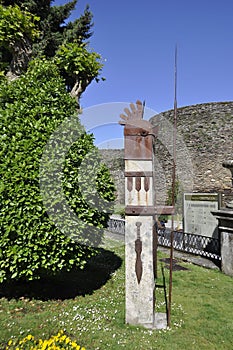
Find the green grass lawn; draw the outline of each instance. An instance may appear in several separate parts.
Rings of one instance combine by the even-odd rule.
[[[85,271],[74,271],[68,274],[62,274],[55,279],[48,281],[44,280],[26,285],[14,285],[0,286],[1,297],[0,302],[0,349],[5,349],[6,344],[9,339],[22,338],[30,333],[37,338],[48,338],[62,330],[79,344],[88,350],[123,349],[129,350],[140,349],[146,350],[153,349],[167,349],[171,350],[194,349],[208,350],[233,349],[233,317],[232,313],[233,299],[233,279],[216,270],[211,270],[196,266],[189,263],[179,262],[186,269],[173,272],[173,289],[172,298],[171,329],[161,330],[150,330],[125,324],[124,317],[124,246],[115,241],[107,240],[104,249],[100,249],[100,254],[89,265]],[[158,312],[165,312],[165,303],[163,289],[156,289],[156,307]],[[164,253],[159,252],[158,275],[158,284],[162,282],[161,264],[165,264],[159,260],[166,257]],[[169,270],[164,267],[165,277],[168,285]]]

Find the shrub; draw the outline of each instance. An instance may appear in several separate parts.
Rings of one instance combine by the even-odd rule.
[[[83,129],[78,120],[75,100],[67,93],[64,82],[60,77],[56,67],[52,63],[45,61],[33,61],[27,73],[11,83],[2,80],[0,94],[1,159],[0,172],[1,179],[0,192],[1,199],[0,204],[0,282],[9,279],[35,279],[46,273],[53,274],[62,269],[70,270],[73,266],[83,267],[88,259],[96,253],[95,247],[102,239],[102,230],[106,225],[111,207],[110,203],[114,198],[114,187],[108,171],[104,165],[100,164],[97,150],[93,144],[93,135],[88,135]],[[90,169],[96,169],[93,177]],[[57,130],[62,130],[62,134],[56,134]],[[99,201],[96,205],[95,198]]]

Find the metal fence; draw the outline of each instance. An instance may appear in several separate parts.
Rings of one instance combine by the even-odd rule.
[[[216,238],[211,237],[207,237],[189,233],[185,233],[182,231],[174,231],[173,238],[173,245],[174,249],[188,253],[201,256],[212,259],[217,260],[221,260],[220,247],[220,240]],[[125,231],[125,219],[111,218],[108,224],[108,229],[109,231],[124,235]],[[171,247],[171,229],[166,229],[164,230],[158,230],[158,245],[166,247]]]
[[[125,221],[124,219],[114,218],[110,218],[109,222],[108,223],[108,230],[114,233],[116,233],[124,235],[125,233]]]
[[[221,260],[220,251],[220,243],[218,239],[211,237],[207,237],[189,233],[185,233],[182,231],[174,231],[173,238],[173,245],[174,249],[188,253],[198,255],[216,260]],[[171,230],[165,230],[164,232],[158,231],[158,244],[162,246],[169,247],[171,246]]]

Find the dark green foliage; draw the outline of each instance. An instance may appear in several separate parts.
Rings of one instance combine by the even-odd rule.
[[[78,0],[73,0],[62,6],[52,6],[52,1],[48,0],[33,0],[19,1],[21,0],[11,1],[4,0],[1,2],[3,6],[18,5],[23,11],[27,11],[39,17],[40,21],[37,23],[37,27],[40,32],[40,36],[33,42],[32,51],[34,57],[39,56],[52,57],[55,55],[56,51],[61,44],[71,43],[75,42],[78,46],[92,35],[91,31],[92,23],[92,15],[88,7],[80,17],[74,21],[66,23],[67,17],[68,19]],[[10,64],[11,56],[6,48],[0,48],[0,55],[2,59],[8,60],[8,64]]]
[[[0,50],[0,70],[7,74],[8,80],[13,80],[26,71],[30,60],[34,58],[45,58],[53,60],[58,66],[61,74],[65,80],[67,89],[78,102],[81,95],[93,80],[100,81],[99,75],[103,66],[100,55],[90,50],[86,41],[91,36],[92,16],[88,6],[81,17],[72,22],[66,22],[74,8],[77,1],[75,0],[61,6],[51,6],[51,1],[32,1],[3,1],[0,5],[0,43],[2,43]]]
[[[90,256],[95,254],[95,246],[101,241],[102,229],[105,225],[110,211],[108,201],[114,199],[114,187],[107,170],[99,161],[97,151],[93,145],[93,136],[85,133],[78,120],[76,108],[76,102],[66,91],[64,82],[60,77],[56,66],[45,60],[43,61],[34,61],[26,74],[13,82],[9,83],[2,79],[0,93],[0,127],[1,131],[0,142],[0,155],[1,159],[0,170],[1,183],[0,188],[0,268],[1,272],[0,281],[11,279],[33,279],[38,278],[45,273],[53,274],[62,269],[70,270],[74,266],[83,267]],[[43,191],[43,183],[46,185],[47,198]]]

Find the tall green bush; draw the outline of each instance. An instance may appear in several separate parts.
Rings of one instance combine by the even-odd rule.
[[[18,79],[10,83],[2,78],[0,92],[0,127],[1,131],[0,142],[0,174],[1,178],[0,195],[0,282],[11,279],[35,279],[46,273],[53,274],[63,269],[70,270],[73,266],[83,267],[88,259],[96,253],[96,248],[102,237],[102,230],[105,226],[111,210],[111,203],[114,199],[114,186],[107,169],[100,161],[97,150],[93,144],[93,136],[86,133],[78,121],[76,101],[67,93],[65,85],[59,74],[55,65],[45,60],[32,62],[28,71]],[[60,159],[61,166],[56,168],[56,159]],[[57,130],[62,130],[62,134],[57,134]],[[64,154],[64,147],[68,148]],[[63,152],[63,157],[58,156]],[[67,127],[62,129],[63,125]]]

